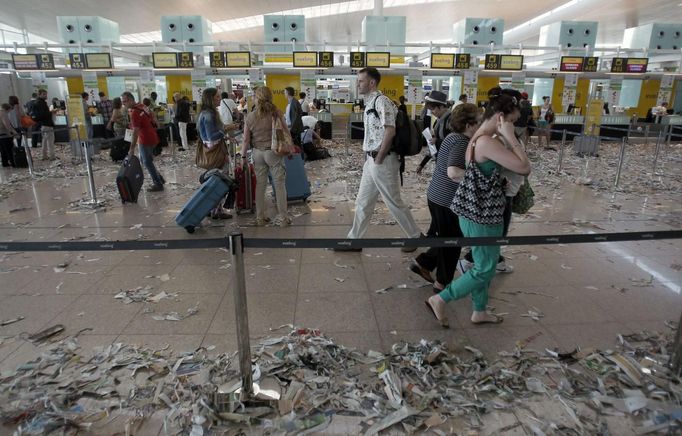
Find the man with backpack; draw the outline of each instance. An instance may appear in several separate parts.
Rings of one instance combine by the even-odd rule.
[[[418,238],[421,233],[415,222],[408,206],[402,201],[400,193],[400,175],[401,157],[393,146],[396,133],[400,140],[406,127],[408,132],[411,126],[403,125],[398,127],[402,130],[397,133],[396,124],[396,116],[401,117],[392,101],[377,90],[382,76],[376,68],[368,67],[359,71],[357,80],[359,93],[364,95],[365,103],[363,152],[365,156],[365,162],[356,199],[354,221],[347,237],[351,239],[362,238],[367,231],[379,194],[390,212],[406,235],[411,238]],[[334,249],[338,251],[361,251],[361,248],[346,247]],[[404,252],[414,252],[416,248],[403,247]]]

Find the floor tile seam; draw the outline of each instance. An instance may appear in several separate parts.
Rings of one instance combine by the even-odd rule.
[[[206,329],[203,334],[202,343],[209,332],[213,323],[214,323],[220,309],[228,293],[228,290],[226,289],[217,305],[217,308],[207,325]],[[236,324],[236,319],[235,321],[235,326]],[[213,295],[215,294],[211,294],[209,295]]]
[[[381,334],[377,314],[377,309],[374,304],[373,295],[373,291],[369,287],[369,282],[367,276],[367,271],[362,263],[359,265],[362,269],[363,278],[367,289],[366,294],[368,297],[369,303],[371,308],[371,312],[374,320],[375,331],[379,334],[380,342],[381,340],[383,345],[383,338]]]

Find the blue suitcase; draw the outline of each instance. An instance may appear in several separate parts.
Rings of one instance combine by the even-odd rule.
[[[229,183],[225,178],[218,175],[211,175],[192,196],[182,209],[175,219],[177,225],[186,229],[188,233],[194,233],[195,227],[199,226],[201,222],[209,213],[228,193],[230,188]]]
[[[311,189],[305,168],[302,153],[298,153],[285,157],[286,181],[287,201],[305,201],[311,194]]]

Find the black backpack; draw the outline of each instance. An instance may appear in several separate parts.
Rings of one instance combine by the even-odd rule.
[[[419,154],[421,150],[422,144],[420,140],[421,135],[414,121],[412,121],[405,111],[397,110],[395,121],[396,134],[393,140],[392,150],[402,157],[409,156],[413,156]],[[376,102],[379,97],[374,100],[372,109],[367,112],[373,114],[379,119],[379,115],[376,109]]]

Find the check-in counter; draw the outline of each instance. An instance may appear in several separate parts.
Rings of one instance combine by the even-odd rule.
[[[319,112],[314,114],[320,124],[320,134],[321,138],[326,139],[332,139],[333,121],[333,114],[329,112]]]
[[[55,118],[55,142],[62,143],[70,143],[70,132],[65,130],[68,126],[67,117],[64,115],[56,115]]]
[[[350,137],[352,139],[357,139],[361,140],[364,139],[364,123],[363,118],[364,112],[358,113],[350,113],[349,123]]]
[[[668,125],[682,125],[682,116],[678,115],[668,115],[661,118],[661,124]]]
[[[561,115],[557,115],[551,129],[562,132],[551,132],[551,140],[561,140],[563,135],[562,131],[566,130],[566,141],[572,141],[575,136],[581,135],[584,123],[584,117],[575,115]]]
[[[91,118],[93,130],[93,138],[105,138],[105,130],[106,126],[104,124],[104,119],[102,115],[92,115]]]
[[[353,104],[351,103],[335,103],[331,102],[333,103],[328,103],[326,104],[329,111],[333,114],[348,114],[352,112],[353,108]]]
[[[600,136],[605,137],[620,139],[627,136],[630,123],[630,117],[626,115],[602,115],[600,127]]]

